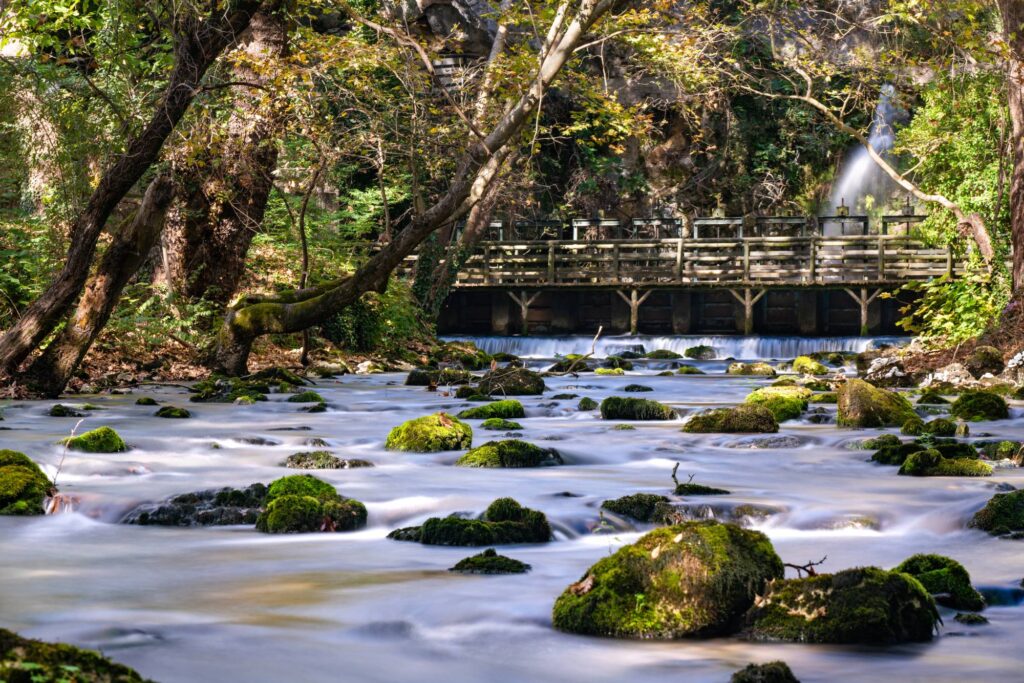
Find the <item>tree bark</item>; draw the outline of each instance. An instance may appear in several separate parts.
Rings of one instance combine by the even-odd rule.
[[[248,249],[263,220],[278,159],[278,143],[283,127],[285,101],[273,94],[268,106],[266,90],[278,70],[274,64],[288,54],[287,19],[279,12],[257,12],[251,20],[251,35],[244,48],[244,58],[234,67],[231,79],[238,84],[223,146],[207,151],[208,162],[201,169],[184,177],[178,191],[181,202],[173,211],[163,238],[166,270],[161,276],[176,293],[190,299],[204,298],[223,305],[233,296],[243,275]]]
[[[498,173],[506,154],[505,148],[536,112],[544,93],[571,57],[584,36],[602,16],[616,5],[617,0],[582,0],[572,21],[567,16],[573,3],[563,2],[556,10],[536,72],[528,89],[507,107],[493,128],[482,140],[474,138],[456,166],[456,170],[446,192],[424,213],[413,218],[391,243],[382,248],[351,276],[327,287],[310,290],[300,298],[289,294],[290,302],[284,302],[279,297],[233,306],[225,317],[213,363],[215,369],[234,375],[245,374],[252,342],[263,334],[298,332],[341,310],[368,291],[383,291],[393,270],[437,229],[462,217],[478,202]]]
[[[1013,165],[1011,175],[1009,204],[1010,208],[1011,241],[1013,254],[1012,271],[1013,291],[1018,297],[1024,285],[1024,60],[1024,3],[1020,0],[999,0],[998,4],[1002,21],[1004,38],[1009,51],[1007,69],[1008,102],[1012,128]]]
[[[128,142],[126,150],[116,158],[100,179],[85,208],[74,221],[70,230],[71,245],[63,268],[45,292],[25,310],[21,318],[0,339],[0,372],[14,373],[24,360],[53,330],[69,309],[85,283],[99,236],[112,212],[157,158],[163,145],[194,99],[204,74],[221,53],[238,38],[261,3],[257,0],[238,0],[231,4],[232,10],[214,9],[206,19],[188,15],[175,25],[174,65],[160,101],[146,126]]]
[[[80,299],[76,310],[61,332],[32,364],[26,373],[29,382],[37,391],[50,398],[60,394],[106,324],[124,288],[137,271],[155,244],[164,224],[167,210],[173,195],[173,185],[168,174],[160,174],[151,182],[135,215],[115,236],[113,241],[104,253],[96,271],[89,280]]]

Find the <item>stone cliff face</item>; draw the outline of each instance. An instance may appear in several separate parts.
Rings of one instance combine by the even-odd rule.
[[[384,2],[385,13],[444,41],[449,49],[470,56],[486,56],[496,31],[495,8],[483,0],[400,0]]]

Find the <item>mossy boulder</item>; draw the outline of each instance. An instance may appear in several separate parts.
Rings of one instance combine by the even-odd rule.
[[[288,397],[287,402],[292,403],[324,403],[323,397],[317,392],[311,390],[307,390],[302,392],[294,394]]]
[[[405,382],[405,386],[452,386],[469,384],[474,380],[470,372],[461,369],[451,368],[436,369],[432,368],[417,368],[409,372]]]
[[[53,489],[53,485],[37,464],[24,454],[13,450],[3,449],[0,453],[0,515],[38,515],[44,513],[43,502]]]
[[[341,469],[345,467],[343,460],[327,451],[319,450],[317,451],[301,452],[295,453],[287,457],[281,464],[286,467],[298,469]]]
[[[926,422],[923,426],[923,433],[941,437],[951,437],[955,435],[957,431],[957,424],[951,420],[944,418],[937,418]]]
[[[762,406],[770,410],[778,422],[796,418],[808,407],[808,400],[812,393],[809,389],[797,386],[773,386],[758,389],[747,396],[745,400],[746,404]]]
[[[93,453],[114,453],[128,451],[128,446],[114,429],[104,426],[73,437],[63,438],[62,443],[72,450]]]
[[[690,365],[683,364],[676,370],[676,374],[681,375],[704,375],[705,373],[697,367]]]
[[[586,412],[596,410],[600,405],[594,400],[588,397],[583,397],[579,402],[577,406],[577,410]]]
[[[0,680],[13,683],[148,683],[146,679],[129,667],[114,662],[99,653],[65,644],[49,643],[23,638],[8,630],[0,629]]]
[[[519,401],[511,399],[494,401],[485,405],[478,406],[461,411],[457,416],[462,419],[480,419],[499,418],[508,419],[525,417],[525,412],[523,406]]]
[[[514,559],[498,554],[495,549],[490,548],[481,553],[461,560],[448,570],[457,573],[491,575],[528,573],[531,569],[530,565]]]
[[[864,567],[810,577],[772,582],[748,614],[749,635],[755,639],[808,643],[885,645],[931,641],[939,618],[933,599],[919,582],[908,574],[871,567]]]
[[[479,393],[487,395],[501,396],[542,395],[546,388],[543,378],[539,373],[523,368],[510,367],[495,369],[485,374],[478,384]]]
[[[470,426],[456,418],[442,412],[410,420],[392,429],[386,439],[385,448],[389,450],[416,452],[424,453],[467,449],[471,447],[472,439],[472,430]]]
[[[484,420],[481,424],[481,428],[487,430],[498,430],[507,431],[524,429],[523,425],[517,422],[508,420],[501,418],[490,418]]]
[[[916,416],[906,420],[902,425],[900,429],[901,434],[909,436],[920,436],[924,433],[925,425],[924,421]]]
[[[211,377],[194,384],[191,390],[193,394],[189,400],[193,402],[206,402],[233,403],[240,399],[251,401],[263,401],[268,400],[266,394],[270,393],[270,385],[267,381],[253,379],[249,380],[213,375]]]
[[[717,352],[713,347],[705,345],[700,345],[687,348],[684,352],[685,357],[696,360],[712,360],[717,358]]]
[[[498,468],[529,468],[564,464],[562,458],[555,449],[545,449],[525,441],[514,439],[488,442],[469,451],[454,464],[461,467]]]
[[[954,621],[961,624],[969,626],[976,626],[988,624],[989,620],[984,616],[980,614],[968,612],[969,613],[959,613],[954,616]]]
[[[985,608],[985,603],[981,594],[972,586],[969,572],[957,561],[944,556],[932,554],[915,554],[896,567],[894,571],[903,572],[915,577],[939,604],[958,610],[979,611]]]
[[[155,406],[159,405],[157,401],[151,397],[147,396],[143,396],[136,399],[135,404],[141,406]]]
[[[594,365],[588,361],[584,355],[580,354],[567,354],[548,369],[548,372],[557,373],[580,372],[592,372],[594,369]]]
[[[830,392],[816,393],[808,398],[808,402],[814,404],[838,404],[838,396],[836,392]]]
[[[729,365],[726,372],[730,375],[749,376],[765,376],[772,377],[776,376],[776,369],[769,364],[764,362],[745,363],[741,362],[734,362]]]
[[[684,356],[668,349],[657,349],[644,354],[644,358],[655,360],[675,360],[683,358]]]
[[[942,457],[948,459],[978,459],[978,451],[970,444],[951,441],[926,443],[920,440],[903,443],[897,440],[896,444],[888,441],[873,454],[871,460],[879,464],[892,465],[903,465],[910,455],[929,449],[936,451]],[[877,442],[881,440],[871,440]]]
[[[1024,442],[1004,440],[996,442],[980,442],[975,445],[981,448],[987,458],[994,460],[1015,459],[1020,460],[1024,451]]]
[[[718,636],[734,632],[746,611],[769,582],[783,576],[783,565],[766,536],[758,532],[712,521],[700,521],[665,527],[653,531],[594,564],[579,581],[568,587],[556,601],[553,610],[553,624],[556,629],[579,634],[628,638],[665,639]]]
[[[1017,538],[1024,538],[1024,489],[1005,493],[997,493],[988,501],[984,507],[975,514],[969,523],[969,527],[979,529],[996,536],[1009,536]]]
[[[492,503],[478,520],[456,515],[440,518],[429,518],[422,526],[402,528],[391,532],[387,537],[396,540],[419,542],[428,545],[459,546],[483,546],[526,543],[545,543],[551,539],[551,528],[544,513],[521,506],[513,498],[499,498]]]
[[[774,661],[762,664],[750,664],[732,675],[729,683],[799,683],[789,666],[785,662],[779,661]]]
[[[746,404],[733,408],[724,408],[707,410],[693,416],[683,425],[683,431],[689,433],[777,433],[779,428],[777,420],[771,410],[764,406]]]
[[[931,405],[948,405],[950,401],[937,392],[932,390],[926,390],[918,397],[917,402],[918,404]]]
[[[190,418],[191,414],[187,409],[171,406],[165,406],[158,409],[158,411],[153,415],[156,417],[172,419],[183,419]]]
[[[1010,416],[1007,402],[999,395],[985,391],[970,390],[962,393],[951,406],[951,416],[967,421],[982,421],[1006,419]]]
[[[610,355],[603,360],[601,364],[604,369],[630,371],[634,369],[634,364],[624,356]]]
[[[134,508],[123,516],[119,523],[125,524],[186,527],[255,524],[265,503],[267,486],[257,483],[241,489],[229,488],[213,489],[177,495],[158,503],[145,503]]]
[[[601,508],[622,516],[629,517],[637,521],[647,523],[660,523],[664,521],[666,511],[670,510],[668,497],[661,495],[646,493],[637,493],[610,500],[602,501]]]
[[[894,392],[876,387],[863,380],[851,379],[841,385],[838,390],[838,422],[841,426],[864,427],[880,427],[901,426],[909,419],[917,417],[912,406],[906,398]]]
[[[59,403],[54,405],[48,410],[47,415],[53,417],[82,417],[84,414],[68,406]]]
[[[623,376],[626,372],[621,368],[597,368],[594,373],[601,376]]]
[[[702,496],[727,495],[731,493],[729,490],[691,482],[677,484],[674,490],[675,495],[688,496]]]
[[[601,402],[600,411],[603,419],[616,420],[661,421],[674,419],[676,415],[673,409],[663,404],[649,399],[614,397],[608,397]]]
[[[964,366],[971,375],[976,378],[980,378],[987,373],[994,375],[999,375],[1005,368],[1002,352],[995,347],[982,345],[975,348],[963,363]]]
[[[909,454],[899,469],[899,475],[918,476],[989,476],[993,473],[991,466],[975,459],[965,458],[945,458],[938,450],[928,449]]]
[[[637,384],[630,384],[623,387],[623,391],[629,393],[643,393],[652,392],[653,388],[645,385]]]
[[[276,480],[268,487],[265,508],[256,521],[257,530],[267,533],[296,533],[350,531],[366,526],[367,510],[361,502],[341,496],[332,485],[309,475],[291,475]]]
[[[813,375],[824,375],[828,373],[828,368],[822,364],[807,356],[800,356],[793,360],[792,367],[795,373]]]

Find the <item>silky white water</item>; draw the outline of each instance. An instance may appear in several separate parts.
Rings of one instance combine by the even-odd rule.
[[[865,461],[871,453],[843,446],[879,432],[796,421],[783,424],[780,435],[801,437],[801,446],[781,449],[740,448],[751,436],[681,434],[678,423],[636,423],[636,431],[616,431],[596,413],[578,413],[575,400],[552,401],[551,395],[567,391],[599,400],[636,381],[655,388],[651,396],[685,411],[737,402],[767,380],[719,375],[660,377],[648,368],[622,377],[549,378],[546,396],[525,398],[524,438],[562,451],[566,466],[531,470],[477,470],[451,467],[460,453],[422,455],[386,452],[382,444],[390,427],[437,409],[455,413],[464,403],[403,383],[403,374],[323,380],[316,388],[330,403],[330,412],[310,415],[278,396],[255,406],[189,404],[184,389],[160,388],[123,396],[88,397],[105,410],[90,413],[80,430],[106,424],[115,427],[133,447],[129,453],[104,455],[69,454],[57,483],[80,501],[76,513],[38,518],[0,517],[0,626],[31,636],[97,648],[161,683],[206,681],[515,682],[722,682],[747,662],[785,659],[802,681],[1020,681],[1023,664],[1024,607],[1002,605],[984,610],[992,624],[971,628],[954,623],[948,609],[940,635],[933,643],[884,649],[752,643],[733,638],[661,644],[566,636],[551,629],[549,612],[556,597],[595,561],[637,537],[638,530],[594,534],[601,500],[641,491],[669,493],[672,464],[701,483],[732,489],[732,496],[687,501],[710,504],[719,516],[740,502],[772,506],[778,513],[754,525],[769,535],[784,561],[802,563],[827,556],[824,571],[869,564],[890,567],[915,552],[943,552],[965,563],[977,585],[1002,588],[1010,596],[1024,575],[1024,542],[1002,541],[965,528],[965,522],[993,493],[997,483],[1024,486],[1024,469],[1000,469],[988,479],[911,478]],[[118,525],[115,520],[136,503],[212,487],[245,485],[293,473],[278,464],[312,437],[324,438],[340,457],[369,459],[375,468],[315,472],[369,507],[369,527],[356,533],[267,536],[246,527],[175,529]],[[455,511],[480,511],[498,496],[510,496],[548,514],[557,535],[549,544],[503,547],[499,551],[533,565],[530,574],[498,577],[452,575],[446,569],[479,549],[433,547],[387,540],[387,531]],[[44,416],[52,402],[12,402],[6,407],[0,446],[25,451],[53,475],[61,454],[55,443],[77,421]],[[154,408],[133,405],[142,393],[195,411],[193,420],[152,418]],[[976,425],[975,432],[1024,439],[1020,406],[1010,420]],[[277,444],[255,447],[233,439],[259,436]],[[475,429],[476,446],[501,434]]]

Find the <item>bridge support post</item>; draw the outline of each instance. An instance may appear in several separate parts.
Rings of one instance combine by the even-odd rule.
[[[755,295],[751,288],[745,288],[742,295],[736,290],[731,289],[727,291],[744,306],[744,334],[749,335],[753,333],[753,309],[757,302],[766,294],[767,290],[762,289]]]
[[[855,291],[848,289],[843,290],[860,306],[860,336],[868,336],[869,332],[869,306],[881,293],[882,289],[877,289],[874,293],[869,296],[867,288],[861,288],[859,296]]]
[[[540,295],[542,293],[539,291],[528,297],[526,291],[521,291],[519,296],[509,290],[508,295],[519,305],[522,324],[522,332],[523,336],[528,336],[529,332],[529,322],[528,322],[529,308]]]
[[[631,289],[629,298],[620,290],[615,290],[619,297],[623,299],[630,308],[630,334],[635,336],[638,332],[638,319],[639,307],[645,302],[652,292],[652,290],[647,291],[642,295],[635,289]]]

